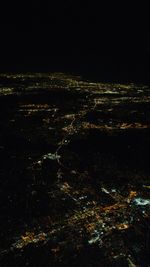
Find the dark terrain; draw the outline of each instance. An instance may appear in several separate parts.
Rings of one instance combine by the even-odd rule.
[[[0,160],[1,164],[0,173],[0,205],[1,209],[0,222],[0,267],[7,267],[30,266],[43,267],[53,266],[66,267],[73,266],[98,267],[113,266],[146,267],[150,266],[149,250],[150,246],[150,174],[149,154],[150,148],[150,87],[145,85],[103,83],[84,81],[79,77],[58,73],[28,74],[0,74]]]

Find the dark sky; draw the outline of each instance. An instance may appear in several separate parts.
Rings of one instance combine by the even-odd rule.
[[[148,15],[145,8],[125,6],[122,2],[118,10],[108,2],[104,5],[100,6],[93,1],[86,1],[86,3],[68,0],[64,1],[50,1],[46,6],[42,2],[34,1],[29,5],[20,1],[20,6],[15,6],[12,2],[11,6],[7,1],[0,10],[1,14],[0,25],[1,34],[0,51],[0,71],[51,71],[51,70],[84,72],[88,74],[93,74],[111,78],[124,75],[128,79],[136,79],[141,77],[141,79],[147,79],[149,71],[150,56],[149,27]]]

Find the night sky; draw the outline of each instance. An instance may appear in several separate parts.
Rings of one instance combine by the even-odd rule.
[[[149,82],[150,45],[149,36],[149,19],[146,7],[142,8],[141,6],[132,8],[121,3],[119,10],[108,2],[102,6],[96,5],[94,1],[84,3],[76,1],[67,0],[65,1],[55,1],[45,5],[38,1],[29,4],[21,2],[20,6],[16,6],[12,3],[10,4],[6,1],[0,10],[1,13],[0,20],[1,40],[0,45],[0,69],[2,72],[7,71],[62,71],[81,73],[100,79],[109,80],[121,80],[129,81],[135,80]]]

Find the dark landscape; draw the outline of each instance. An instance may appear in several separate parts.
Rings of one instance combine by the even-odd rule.
[[[0,5],[0,212],[0,267],[150,267],[150,122],[150,59],[149,6],[140,2],[133,3],[133,7],[125,1],[116,2],[100,1],[48,1],[22,1],[18,3],[5,1]]]
[[[0,221],[0,267],[21,267],[25,266],[34,267],[57,267],[82,266],[89,267],[112,266],[146,267],[150,266],[149,250],[150,246],[150,166],[149,162],[150,140],[150,85],[131,83],[97,82],[80,77],[63,73],[17,73],[9,74],[0,74],[0,160],[1,164],[0,173],[0,206],[1,210]]]

